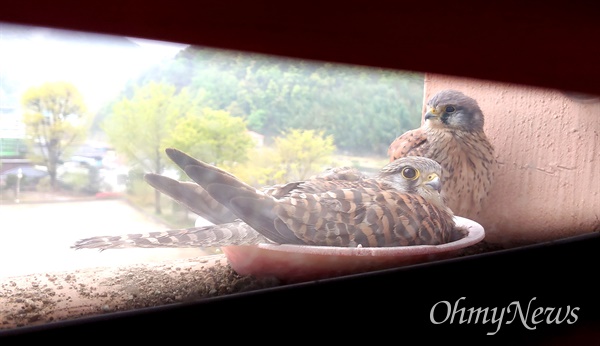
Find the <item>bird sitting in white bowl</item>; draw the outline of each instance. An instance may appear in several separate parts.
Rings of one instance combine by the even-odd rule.
[[[134,247],[222,247],[235,270],[240,274],[273,275],[285,281],[319,278],[395,266],[407,255],[418,261],[429,258],[434,254],[467,246],[484,238],[482,230],[472,237],[463,221],[459,226],[452,212],[444,203],[440,193],[442,186],[440,165],[433,160],[422,157],[409,157],[401,158],[384,166],[376,176],[370,177],[353,168],[335,168],[306,180],[273,186],[258,190],[246,184],[227,172],[195,159],[176,149],[167,149],[167,154],[195,182],[181,182],[156,174],[146,174],[145,179],[151,185],[215,224],[208,226],[143,234],[93,237],[77,241],[73,248],[80,249],[85,248],[108,249]],[[364,256],[372,256],[366,262]]]

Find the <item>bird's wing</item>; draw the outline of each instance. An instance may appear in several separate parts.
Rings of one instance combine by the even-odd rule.
[[[147,183],[185,206],[195,213],[215,224],[219,224],[232,222],[236,220],[236,216],[228,208],[217,201],[200,185],[196,183],[199,182],[212,181],[220,177],[224,177],[230,182],[235,182],[236,186],[245,188],[254,191],[254,188],[240,181],[229,173],[216,167],[198,160],[177,149],[167,148],[166,153],[169,158],[185,171],[186,167],[196,166],[202,168],[200,173],[190,177],[197,182],[180,182],[154,173],[146,174],[144,177]],[[289,185],[288,189],[294,188]]]
[[[207,220],[215,224],[219,224],[233,222],[237,217],[230,211],[211,197],[202,187],[192,182],[180,182],[157,174],[149,173],[144,176],[145,181],[156,189],[172,198],[176,201],[182,204],[193,212],[201,216]]]
[[[174,248],[193,247],[217,247],[221,246],[254,244],[268,242],[263,236],[241,221],[217,225],[159,232],[155,232],[123,235],[119,236],[98,236],[79,240],[71,247],[77,249],[90,248],[94,248],[102,250],[124,248],[163,248],[170,247]]]
[[[426,132],[423,127],[408,131],[396,138],[390,145],[388,149],[388,155],[391,162],[401,157],[412,156],[424,156],[428,149],[429,144]]]
[[[433,245],[447,242],[454,225],[451,216],[428,203],[418,195],[404,194],[397,191],[356,188],[339,189],[321,193],[294,192],[284,198],[279,199],[221,184],[212,184],[207,187],[208,192],[218,200],[226,203],[237,216],[266,237],[278,243],[320,245],[318,246],[358,246],[371,247],[416,245],[423,244]]]
[[[213,198],[266,237],[277,243],[296,244],[305,244],[305,242],[298,238],[293,231],[288,228],[276,214],[274,198],[284,198],[294,192],[301,194],[308,192],[323,192],[332,187],[339,186],[340,182],[335,180],[316,179],[282,185],[269,189],[265,193],[252,188],[229,174],[224,174],[210,165],[199,162],[195,165],[189,165],[185,167],[186,174],[208,192]]]
[[[177,149],[171,148],[167,148],[165,151],[168,157],[175,163],[184,171],[186,167],[191,165],[202,166],[208,168],[211,170],[220,174],[224,174],[233,177],[233,175],[227,172],[216,167],[203,162],[196,159],[181,151]]]
[[[328,191],[333,189],[354,186],[354,184],[368,178],[365,174],[361,172],[357,169],[352,167],[337,167],[325,171],[306,180],[271,186],[260,190],[270,196],[277,198],[282,198],[288,196],[293,192],[315,193]]]
[[[274,242],[281,244],[306,244],[297,238],[291,230],[284,225],[278,217],[274,208],[275,199],[259,191],[254,192],[232,186],[228,184],[212,183],[204,187],[208,192],[218,201],[229,208],[232,212],[251,227],[264,236]]]
[[[278,214],[299,238],[309,243],[334,246],[348,246],[381,247],[419,245],[423,244],[434,245],[446,242],[447,235],[453,228],[451,217],[428,203],[418,195],[406,194],[393,190],[351,189],[334,190],[326,193],[290,197],[282,201]]]
[[[238,217],[245,221],[231,204],[232,199],[237,196],[249,195],[254,196],[259,196],[254,204],[248,207],[261,215],[266,215],[271,220],[271,224],[260,224],[265,218],[257,218],[258,221],[250,224],[254,229],[272,241],[281,244],[285,243],[290,244],[303,244],[292,234],[281,234],[273,226],[274,215],[269,214],[269,205],[264,202],[274,198],[249,186],[230,174],[210,165],[200,162],[195,165],[189,165],[185,167],[186,174],[203,188],[219,203],[231,211]]]

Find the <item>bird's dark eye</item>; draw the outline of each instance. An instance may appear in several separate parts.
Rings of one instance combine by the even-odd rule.
[[[410,180],[414,180],[418,178],[420,173],[419,172],[419,171],[411,167],[406,167],[402,169],[401,173],[404,178]]]
[[[456,110],[454,106],[446,106],[445,108],[445,112],[450,113],[456,112],[454,111]]]

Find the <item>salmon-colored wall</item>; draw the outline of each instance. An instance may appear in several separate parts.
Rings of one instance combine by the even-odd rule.
[[[457,89],[476,99],[485,115],[485,131],[495,148],[499,169],[484,211],[479,220],[486,230],[486,240],[493,243],[520,244],[549,240],[600,230],[600,101],[584,103],[571,100],[559,91],[516,85],[431,74],[427,74],[425,81],[425,101],[441,89]]]

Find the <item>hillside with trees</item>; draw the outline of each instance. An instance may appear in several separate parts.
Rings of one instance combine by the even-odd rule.
[[[130,81],[121,97],[132,97],[137,87],[152,82],[159,82],[173,85],[178,93],[185,89],[191,96],[196,104],[215,110],[222,110],[245,121],[248,129],[264,135],[267,144],[272,144],[275,138],[292,129],[323,131],[325,135],[331,135],[339,152],[363,155],[385,156],[388,145],[396,136],[419,125],[422,107],[423,87],[423,76],[419,74],[388,70],[280,58],[248,53],[233,52],[194,47],[189,47],[180,53],[171,63],[158,65],[135,80]],[[113,109],[109,104],[99,115],[98,123]]]

